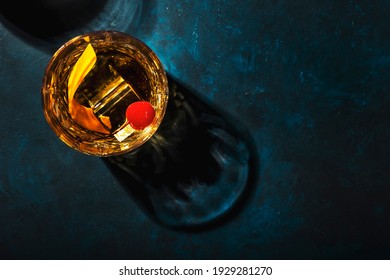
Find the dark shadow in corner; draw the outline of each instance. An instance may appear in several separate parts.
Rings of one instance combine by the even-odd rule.
[[[58,42],[66,33],[86,25],[104,8],[107,0],[31,0],[21,3],[18,1],[2,1],[0,4],[0,18],[6,28],[27,42],[41,48],[48,48],[52,51],[56,49],[68,39]]]
[[[148,142],[126,155],[103,158],[108,167],[126,189],[129,194],[149,217],[160,224],[176,230],[199,231],[210,229],[219,226],[236,217],[248,201],[257,180],[258,158],[255,146],[250,134],[238,120],[234,120],[226,113],[218,112],[195,95],[193,91],[182,85],[169,76],[170,93],[167,111],[163,121],[158,130]]]
[[[2,1],[0,5],[1,14],[17,27],[27,33],[35,37],[42,39],[50,38],[86,24],[103,8],[107,0],[77,0],[32,0],[22,3],[15,1]]]
[[[107,30],[113,30],[127,33],[133,31],[137,30],[138,25],[142,23],[143,17],[148,16],[146,9],[152,9],[154,1],[150,0],[145,1],[137,0],[120,1],[112,0],[31,0],[22,4],[17,1],[4,1],[0,3],[0,20],[8,30],[29,44],[51,54],[69,40],[79,35],[94,31]],[[147,20],[148,25],[152,25],[151,20]]]

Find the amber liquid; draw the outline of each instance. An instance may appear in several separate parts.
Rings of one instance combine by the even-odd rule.
[[[98,31],[76,37],[64,44],[53,56],[49,63],[45,73],[42,89],[43,111],[48,122],[59,138],[71,147],[86,154],[101,156],[109,156],[123,154],[133,150],[147,141],[155,132],[159,126],[164,116],[168,99],[168,85],[165,72],[159,60],[152,50],[143,43],[135,38],[123,33],[112,31]],[[132,128],[126,117],[126,111],[129,105],[137,101],[147,101],[154,108],[155,114],[154,118],[148,126],[138,130]]]
[[[113,134],[124,128],[127,124],[125,113],[127,108],[131,103],[142,100],[151,102],[151,86],[148,80],[147,74],[139,62],[125,54],[113,51],[97,52],[97,62],[93,68],[84,79],[75,93],[75,99],[84,106],[92,108],[96,117],[100,120],[103,116],[109,118],[111,123],[111,127],[107,127],[105,123],[101,122],[104,127]]]

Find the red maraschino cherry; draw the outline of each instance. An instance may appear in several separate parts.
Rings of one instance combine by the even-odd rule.
[[[141,130],[150,125],[153,120],[155,116],[155,111],[151,104],[149,102],[145,101],[136,101],[128,106],[126,112],[126,117],[131,127],[136,130]]]

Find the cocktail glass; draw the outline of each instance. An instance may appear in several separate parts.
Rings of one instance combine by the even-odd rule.
[[[44,77],[42,92],[43,110],[46,118],[51,127],[60,139],[72,148],[87,154],[104,157],[126,153],[138,147],[144,143],[152,136],[159,126],[164,116],[168,100],[168,84],[166,74],[159,60],[153,51],[141,41],[124,33],[113,31],[101,31],[90,33],[73,38],[62,46],[54,55],[48,65]]]

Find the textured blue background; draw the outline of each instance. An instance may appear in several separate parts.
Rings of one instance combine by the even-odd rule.
[[[259,161],[255,190],[240,212],[223,225],[195,232],[174,231],[160,226],[149,219],[129,196],[101,159],[77,153],[58,140],[45,121],[41,108],[40,89],[44,70],[53,52],[67,37],[62,37],[53,44],[16,28],[3,19],[0,28],[0,128],[0,258],[19,259],[266,259],[329,259],[390,258],[390,196],[389,163],[390,19],[390,0],[333,0],[187,1],[144,1],[140,12],[126,18],[131,1],[120,0],[120,7],[100,16],[101,28],[109,28],[127,32],[146,42],[159,56],[167,71],[181,82],[195,89],[200,96],[242,120],[251,131]]]

